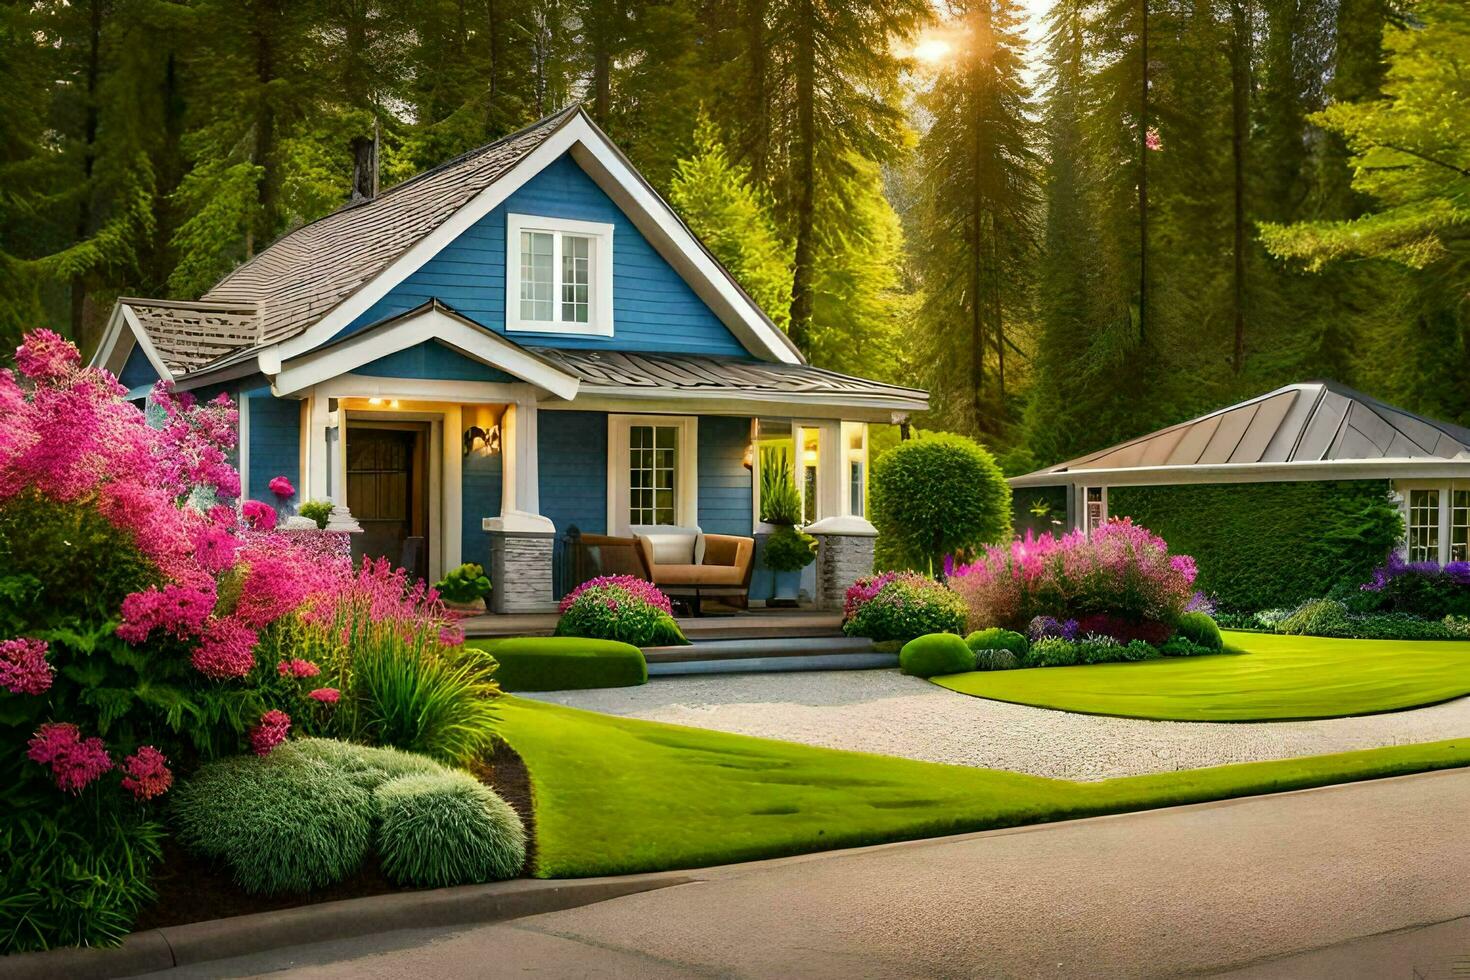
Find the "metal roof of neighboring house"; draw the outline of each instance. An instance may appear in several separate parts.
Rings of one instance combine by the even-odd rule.
[[[904,410],[921,411],[928,407],[927,391],[858,378],[804,364],[787,364],[700,355],[675,355],[632,352],[530,348],[533,352],[581,379],[583,392],[624,395],[697,394],[731,397],[771,394],[870,400]]]
[[[1136,482],[1135,477],[1147,471],[1157,477],[1149,482],[1166,483],[1172,470],[1184,482],[1202,482],[1197,475],[1225,476],[1238,466],[1242,472],[1263,473],[1310,466],[1314,472],[1346,471],[1354,465],[1447,461],[1470,464],[1470,429],[1428,419],[1331,382],[1314,382],[1287,386],[1182,423],[1011,480],[1013,487],[1086,482],[1092,476],[1100,482]]]
[[[579,110],[576,104],[523,130],[392,186],[370,200],[348,205],[286,234],[221,280],[203,296],[206,301],[258,304],[261,311],[260,343],[273,343],[296,335],[362,286],[524,158]]]
[[[176,376],[198,368],[241,348],[255,345],[262,336],[257,306],[252,302],[196,302],[122,297],[118,300],[124,315],[137,323],[169,370]]]

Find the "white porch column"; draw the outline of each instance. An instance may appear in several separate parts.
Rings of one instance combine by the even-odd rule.
[[[483,519],[483,529],[490,534],[491,567],[488,574],[492,581],[491,607],[494,612],[548,612],[556,609],[552,568],[556,529],[553,523],[539,513],[539,479],[537,439],[538,408],[534,400],[528,397],[507,405],[501,424],[503,472],[501,516]]]
[[[342,412],[330,410],[330,399],[314,394],[309,398],[306,412],[307,426],[307,464],[304,474],[304,485],[299,492],[299,500],[326,499],[341,507],[346,505],[344,442],[341,422]]]
[[[852,463],[861,462],[863,482],[867,481],[867,431],[865,422],[831,422],[821,424],[818,471],[819,514],[823,517],[805,530],[818,539],[816,605],[821,610],[841,610],[846,590],[856,579],[872,573],[876,528],[860,513],[854,513],[851,489]]]

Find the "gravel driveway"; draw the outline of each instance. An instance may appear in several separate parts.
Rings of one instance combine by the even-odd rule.
[[[1420,709],[1355,718],[1273,723],[1211,723],[1155,721],[1083,715],[968,697],[890,669],[722,675],[655,678],[643,687],[529,694],[521,696],[622,716],[934,762],[1004,769],[1073,780],[1088,780],[1231,763],[1286,758],[1470,736],[1470,697]]]

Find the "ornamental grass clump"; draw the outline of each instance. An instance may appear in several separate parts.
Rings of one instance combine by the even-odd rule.
[[[943,584],[916,573],[888,572],[862,578],[849,588],[845,600],[843,630],[846,635],[865,637],[877,642],[906,641],[929,634],[944,633],[960,634],[964,631],[966,612],[963,602]]]
[[[1171,555],[1164,540],[1125,518],[1108,522],[1087,535],[1079,530],[1058,538],[1048,534],[1018,538],[1006,547],[990,547],[978,560],[967,564],[948,563],[948,585],[964,599],[971,628],[1000,627],[1019,631],[1028,629],[1039,616],[1063,624],[1075,620],[1078,632],[1112,636],[1126,643],[1136,638],[1157,644],[1172,635],[1180,619],[1195,598],[1196,565],[1188,555]]]
[[[670,599],[650,583],[629,574],[594,578],[576,587],[561,601],[555,635],[621,641],[638,647],[689,644],[673,618]]]
[[[526,833],[518,816],[497,794],[464,771],[443,771],[400,776],[379,786],[374,794],[378,824],[378,849],[384,873],[397,884],[414,887],[444,887],[516,877],[526,859]]]

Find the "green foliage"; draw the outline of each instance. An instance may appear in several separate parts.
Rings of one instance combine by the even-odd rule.
[[[965,626],[967,611],[962,600],[942,584],[911,574],[884,584],[871,599],[860,604],[843,624],[845,635],[866,637],[878,643],[889,641],[907,641],[927,634],[942,633],[961,634]]]
[[[566,607],[556,624],[555,636],[616,641],[637,647],[689,645],[671,614],[649,603],[630,596],[616,601],[616,608],[609,608],[606,597],[586,593]]]
[[[1318,599],[1306,601],[1276,626],[1277,631],[1284,634],[1335,637],[1351,636],[1348,611],[1341,602],[1327,599]]]
[[[365,790],[372,791],[385,782],[403,776],[442,773],[445,767],[427,756],[395,749],[369,746],[329,738],[302,738],[289,741],[275,750],[270,757],[283,761],[319,762]]]
[[[761,483],[760,492],[761,521],[768,524],[793,526],[801,522],[801,500],[792,476],[789,457],[785,449],[766,448],[762,450],[760,476]]]
[[[1030,644],[1026,636],[1017,632],[996,627],[971,632],[965,640],[972,650],[1007,650],[1022,658],[1028,652]]]
[[[475,563],[465,563],[447,573],[444,578],[434,584],[435,588],[446,601],[461,604],[470,604],[487,596],[491,590],[491,582],[485,574],[482,566]]]
[[[814,537],[790,525],[778,525],[766,540],[763,550],[763,561],[768,568],[777,572],[796,572],[815,561],[818,542]]]
[[[498,662],[497,681],[505,691],[569,690],[634,686],[647,682],[647,665],[642,651],[636,646],[618,641],[569,637],[517,637],[502,639],[468,641],[468,645],[484,650]]]
[[[983,447],[963,436],[940,433],[902,442],[874,462],[870,493],[871,517],[878,531],[878,566],[934,572],[947,555],[967,552],[1005,539],[1010,533],[1011,491],[993,458]]]
[[[298,512],[301,516],[314,521],[319,529],[325,529],[330,519],[334,506],[331,501],[315,499],[304,502],[298,506]]]
[[[137,913],[157,897],[149,882],[152,867],[161,859],[162,826],[133,814],[94,809],[95,800],[83,799],[59,804],[48,800],[45,810],[8,804],[9,811],[0,820],[0,851],[6,858],[0,865],[0,954],[75,945],[110,946],[118,944],[132,929]]]
[[[1388,485],[1380,480],[1155,487],[1114,487],[1109,492],[1109,510],[1116,516],[1128,515],[1164,538],[1173,552],[1194,556],[1199,569],[1198,588],[1212,595],[1224,609],[1253,610],[1294,605],[1340,586],[1355,587],[1368,579],[1403,534],[1402,517],[1388,495]]]
[[[1161,651],[1140,639],[1123,644],[1106,637],[1089,637],[1075,641],[1051,637],[1041,639],[1032,645],[1023,662],[1025,667],[1055,667],[1139,661],[1158,657]]]
[[[983,671],[1015,669],[1022,666],[1023,660],[1015,653],[1007,649],[987,649],[983,648],[975,650],[975,670]]]
[[[1354,614],[1341,602],[1329,598],[1306,602],[1275,625],[1276,631],[1282,634],[1344,638],[1390,640],[1449,640],[1466,638],[1465,632],[1455,626],[1456,618],[1452,616],[1436,619],[1397,612]]]
[[[900,650],[900,666],[903,673],[924,678],[973,670],[975,666],[975,654],[962,638],[952,633],[932,633],[909,640]]]
[[[377,846],[385,875],[398,884],[411,887],[446,887],[516,877],[526,858],[526,835],[519,817],[497,794],[466,772],[454,771],[400,776],[381,785],[374,794],[378,824]]]
[[[1223,649],[1224,643],[1218,626],[1212,617],[1203,612],[1187,612],[1181,617],[1177,627],[1178,635],[1201,647],[1217,651]]]
[[[371,842],[373,813],[370,789],[326,761],[279,749],[268,757],[238,756],[207,764],[170,793],[171,811],[180,842],[203,856],[223,862],[241,888],[253,894],[300,893],[327,886],[348,877],[361,865]]]

